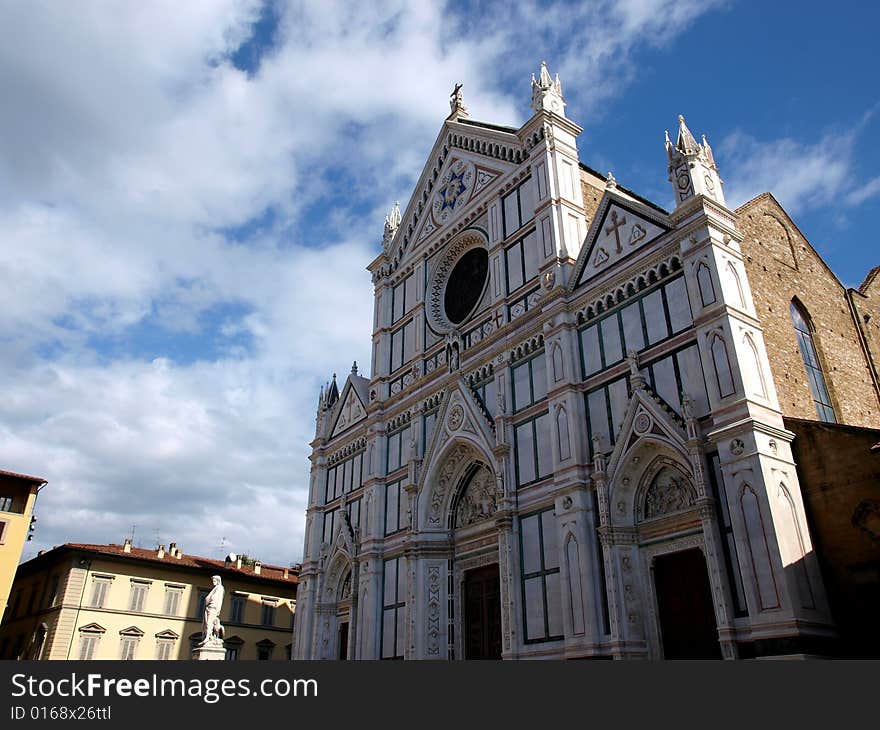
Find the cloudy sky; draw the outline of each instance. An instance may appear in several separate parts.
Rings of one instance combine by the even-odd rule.
[[[562,79],[568,115],[586,128],[578,143],[582,160],[662,205],[671,206],[662,140],[679,113],[712,143],[730,201],[738,204],[767,189],[774,192],[847,286],[856,286],[880,257],[874,223],[880,214],[880,162],[875,5],[852,2],[787,4],[702,0],[636,0],[514,3],[175,1],[130,2],[2,0],[0,9],[0,265],[0,468],[42,476],[50,482],[38,500],[38,531],[23,556],[62,542],[119,542],[131,532],[142,547],[177,541],[186,552],[218,557],[233,549],[281,565],[301,560],[309,450],[318,388],[334,371],[344,376],[355,359],[368,370],[372,287],[365,266],[378,253],[384,215],[396,199],[404,205],[446,114],[451,86],[460,80],[472,118],[517,125],[529,118],[529,79],[543,58]]]

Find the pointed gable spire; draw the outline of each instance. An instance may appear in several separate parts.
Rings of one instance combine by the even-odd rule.
[[[383,249],[387,252],[391,242],[400,226],[402,218],[398,200],[394,205],[389,214],[385,218],[383,237]]]
[[[701,148],[686,124],[684,115],[678,115],[679,125],[679,131],[676,148],[680,154],[687,155],[696,155],[701,152]]]
[[[531,82],[532,96],[531,106],[535,112],[545,111],[552,112],[564,117],[564,109],[565,103],[562,94],[561,84],[558,73],[553,79],[550,74],[545,61],[541,61],[540,77],[536,79],[533,73]]]
[[[338,400],[339,396],[339,392],[336,380],[336,374],[334,373],[332,377],[332,381],[327,391],[326,401],[326,405],[328,408],[333,406],[334,403]]]
[[[683,115],[679,115],[679,131],[675,146],[671,142],[668,131],[665,135],[665,147],[669,164],[670,181],[673,186],[677,207],[697,195],[702,195],[725,205],[722,184],[714,159],[712,151],[703,135],[703,145],[699,144],[687,125]]]

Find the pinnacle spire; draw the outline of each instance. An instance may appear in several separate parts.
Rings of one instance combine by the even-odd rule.
[[[678,118],[679,122],[679,133],[676,145],[677,150],[682,154],[687,155],[698,154],[701,150],[700,146],[689,129],[686,124],[684,115],[679,114]]]
[[[561,82],[558,73],[553,78],[548,69],[546,62],[542,60],[540,72],[537,79],[533,72],[531,81],[532,97],[532,109],[537,112],[543,110],[553,112],[563,117],[565,104],[562,94]]]
[[[396,201],[390,212],[385,218],[383,237],[383,248],[387,249],[395,235],[401,223],[402,219],[401,213],[399,205],[399,201]]]

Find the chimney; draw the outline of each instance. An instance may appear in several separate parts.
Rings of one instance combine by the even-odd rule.
[[[132,539],[130,538],[125,538],[123,548],[123,552],[125,553],[129,553],[131,552],[132,544]]]
[[[157,557],[160,559],[163,559],[165,555],[165,546],[163,545],[159,545],[157,553]]]
[[[260,561],[256,561],[254,564],[254,574],[256,575],[260,575],[261,573],[261,569],[262,565]]]
[[[239,555],[236,560],[236,567],[237,569],[241,569],[242,565],[242,559]]]
[[[175,542],[170,542],[168,551],[174,558],[176,555],[177,547],[177,543]]]
[[[285,580],[288,580],[289,576],[289,570],[286,566],[284,569],[283,575],[283,579]]]
[[[46,551],[42,549],[38,551],[37,555],[38,557],[44,555]]]
[[[176,552],[175,556],[178,560],[182,558],[183,553],[179,547],[178,547],[174,549],[177,551]]]

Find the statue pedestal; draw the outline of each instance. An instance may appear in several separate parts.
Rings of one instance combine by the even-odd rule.
[[[226,651],[222,642],[210,642],[199,645],[193,650],[192,659],[197,661],[212,660],[225,660],[226,655]]]

